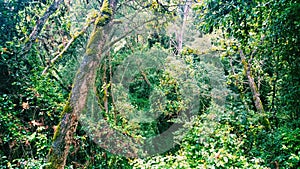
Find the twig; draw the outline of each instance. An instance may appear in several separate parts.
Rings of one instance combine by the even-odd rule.
[[[142,70],[139,68],[140,70],[141,75],[142,74],[144,80],[145,80],[149,87],[151,87],[151,84],[147,77],[146,73]]]

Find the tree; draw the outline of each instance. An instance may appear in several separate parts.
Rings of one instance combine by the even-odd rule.
[[[210,0],[198,2],[187,0],[158,0],[142,1],[105,0],[101,1],[65,0],[42,1],[30,0],[4,0],[1,5],[0,31],[3,35],[0,40],[0,137],[0,167],[55,168],[89,168],[95,166],[101,168],[126,168],[151,166],[161,168],[235,167],[242,168],[294,168],[299,166],[299,81],[299,3],[292,0],[250,1],[230,0]]]
[[[92,89],[95,83],[97,69],[102,62],[103,56],[105,52],[105,45],[108,39],[108,36],[111,30],[113,24],[112,19],[117,6],[117,1],[113,0],[110,1],[106,0],[103,1],[99,16],[96,17],[94,28],[87,46],[86,52],[75,79],[72,91],[70,95],[70,99],[66,105],[63,112],[62,116],[62,120],[58,126],[55,133],[53,140],[52,146],[48,156],[48,160],[51,164],[47,168],[64,168],[69,151],[70,147],[71,141],[73,134],[76,130],[78,122],[77,121],[78,116],[84,108],[85,104],[87,98],[88,90]]]
[[[233,104],[236,104],[233,111],[236,115],[240,112],[241,122],[233,122],[238,126],[249,125],[263,125],[264,127],[253,133],[249,132],[247,128],[236,130],[247,135],[249,139],[247,139],[248,145],[245,151],[253,153],[259,149],[274,146],[276,144],[263,144],[265,138],[279,142],[285,142],[279,137],[274,136],[279,133],[286,135],[288,132],[287,126],[299,128],[299,116],[294,113],[299,111],[295,103],[300,101],[294,96],[299,94],[299,77],[296,72],[299,72],[299,56],[299,49],[296,44],[299,44],[299,30],[295,30],[299,25],[299,18],[295,11],[299,11],[299,3],[293,0],[289,1],[274,0],[270,1],[240,1],[236,0],[228,1],[210,1],[205,2],[197,8],[199,19],[203,23],[199,25],[200,29],[206,32],[211,32],[221,30],[221,36],[214,42],[223,49],[222,59],[227,66],[226,70],[229,78],[228,83],[231,87],[231,89],[235,91],[241,96],[244,106],[238,105],[236,100]],[[290,150],[278,148],[267,153],[257,153],[256,156],[266,157],[268,153],[271,157],[266,159],[270,162],[265,165],[277,167],[288,165],[293,166],[297,165],[299,161],[289,162],[285,163],[282,159],[285,153],[293,159],[293,154],[289,154]],[[258,113],[253,116],[259,120],[255,122],[249,118],[254,110]],[[261,143],[262,147],[255,147],[252,142],[255,140]],[[237,107],[244,107],[248,111],[242,110]],[[293,93],[287,94],[289,89],[292,89]],[[294,105],[294,107],[288,107],[285,105]],[[277,152],[278,149],[286,152]],[[288,117],[289,122],[285,121]]]
[[[277,7],[269,8],[276,2],[270,1],[266,2],[246,1],[241,2],[239,1],[208,1],[199,9],[202,13],[199,14],[204,21],[201,27],[203,31],[210,32],[215,29],[222,29],[224,37],[230,39],[230,43],[232,44],[221,42],[224,46],[228,46],[227,54],[232,58],[233,56],[236,62],[239,58],[239,62],[243,69],[243,73],[251,90],[255,109],[262,114],[264,114],[265,110],[264,106],[265,104],[261,97],[266,97],[261,95],[260,87],[261,80],[259,79],[262,74],[255,73],[259,71],[256,67],[263,67],[263,60],[269,60],[270,58],[265,56],[268,49],[274,49],[275,46],[270,38],[274,35],[273,22],[275,20],[270,14],[277,10]],[[237,77],[236,72],[231,72],[233,76]],[[264,46],[268,46],[267,49],[262,49]]]
[[[88,97],[92,89],[93,93],[97,93],[95,86],[96,77],[98,69],[103,63],[104,58],[109,52],[112,46],[137,29],[149,22],[157,20],[160,18],[159,13],[156,13],[153,18],[140,22],[138,19],[135,24],[134,18],[140,15],[133,14],[131,19],[128,20],[133,22],[129,24],[129,29],[124,32],[115,39],[111,39],[114,35],[114,26],[123,22],[119,22],[114,18],[118,17],[117,9],[122,10],[122,4],[117,1],[112,0],[110,1],[105,0],[102,4],[100,12],[96,12],[94,20],[95,20],[94,28],[89,39],[83,59],[75,78],[69,100],[64,109],[62,115],[62,119],[55,132],[51,149],[48,156],[48,160],[50,164],[49,168],[63,168],[66,162],[73,134],[76,130],[78,119],[82,112],[85,108]],[[137,13],[144,14],[140,10],[148,9],[148,5],[144,6],[138,6]],[[105,109],[107,113],[108,108],[106,99],[105,104]],[[157,7],[153,7],[155,12]],[[161,8],[164,5],[160,4]],[[134,4],[132,6],[128,6],[133,8]]]

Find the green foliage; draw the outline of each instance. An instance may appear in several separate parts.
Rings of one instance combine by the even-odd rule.
[[[6,31],[10,30],[10,33],[0,33],[6,36],[0,39],[5,41],[1,45],[1,58],[0,65],[5,65],[1,74],[1,79],[7,79],[1,86],[1,98],[0,107],[1,121],[0,125],[1,139],[0,149],[1,159],[1,164],[0,168],[41,168],[46,165],[45,161],[45,157],[49,150],[51,143],[51,138],[53,135],[53,129],[60,117],[60,113],[63,108],[65,100],[68,95],[68,86],[63,83],[57,69],[54,69],[54,73],[49,74],[45,76],[41,76],[42,70],[48,63],[51,58],[50,54],[53,54],[59,47],[54,44],[61,43],[66,40],[64,33],[68,28],[66,25],[66,20],[63,9],[49,19],[53,20],[45,24],[46,29],[38,39],[34,43],[31,49],[24,54],[23,47],[26,40],[36,23],[38,16],[42,15],[48,6],[46,2],[38,2],[24,1],[20,2],[10,1],[6,1],[4,7],[3,14],[7,14],[0,19],[8,20],[9,15],[14,15],[5,24],[13,26],[11,29],[1,27],[1,31]],[[62,74],[64,68],[60,68]]]
[[[245,155],[244,144],[244,138],[241,138],[233,132],[234,127],[227,123],[219,123],[219,121],[225,120],[227,116],[219,116],[223,113],[216,107],[211,107],[207,113],[197,117],[186,127],[191,129],[187,135],[186,135],[181,143],[181,150],[173,154],[167,155],[163,157],[161,156],[156,156],[145,159],[138,159],[132,162],[136,168],[146,168],[149,166],[156,168],[268,168],[263,166],[263,159],[256,157],[252,158]]]
[[[293,1],[281,1],[275,0],[273,1],[227,1],[208,1],[204,3],[196,8],[199,13],[198,16],[205,21],[199,23],[199,28],[206,32],[211,32],[212,30],[221,29],[224,36],[217,39],[218,44],[225,50],[224,54],[230,74],[232,79],[243,77],[241,73],[241,64],[236,60],[240,60],[239,55],[239,50],[244,50],[245,55],[252,63],[252,72],[258,84],[262,84],[261,93],[261,98],[264,105],[268,105],[268,110],[283,112],[290,112],[291,117],[295,115],[293,112],[298,112],[298,106],[288,107],[282,105],[289,101],[294,103],[286,105],[296,105],[297,99],[295,97],[299,91],[298,75],[296,75],[299,69],[299,57],[295,56],[299,53],[299,49],[294,45],[299,43],[299,30],[294,29],[299,27],[299,17],[295,15],[295,10],[299,9],[299,5]],[[294,94],[283,94],[288,90],[292,90]],[[238,88],[244,88],[240,82]],[[282,97],[276,97],[276,95],[285,95]],[[293,78],[294,80],[287,80],[287,78]],[[292,81],[296,83],[288,84]],[[238,79],[239,82],[244,79]],[[230,61],[232,65],[229,65]]]
[[[194,9],[188,19],[195,20],[193,24],[188,21],[187,30],[197,27],[200,31],[199,35],[192,31],[186,33],[181,54],[176,54],[177,40],[180,29],[170,31],[168,25],[181,21],[183,6],[176,7],[178,1],[155,1],[147,2],[133,1],[120,5],[115,14],[116,21],[111,29],[113,33],[108,35],[108,39],[114,40],[133,28],[119,43],[109,46],[103,55],[103,63],[99,69],[96,84],[98,100],[101,112],[95,112],[102,115],[112,128],[139,141],[150,138],[162,133],[175,123],[184,123],[182,130],[188,131],[186,135],[174,133],[176,145],[167,152],[143,158],[126,158],[111,153],[97,145],[85,131],[85,126],[79,125],[74,136],[65,168],[224,168],[296,168],[300,166],[299,109],[300,81],[299,66],[300,4],[292,0],[251,1],[229,0],[208,0],[191,5]],[[42,168],[48,165],[45,160],[52,142],[53,135],[60,132],[59,124],[62,113],[71,111],[71,106],[67,101],[76,71],[84,53],[90,54],[98,52],[98,44],[94,43],[86,44],[92,29],[87,29],[85,33],[79,36],[78,32],[93,18],[98,17],[97,23],[102,27],[111,16],[112,12],[108,5],[108,1],[104,1],[101,10],[97,1],[87,4],[79,1],[70,5],[66,3],[54,14],[50,16],[41,33],[28,51],[23,51],[24,46],[37,22],[52,2],[48,1],[21,0],[4,0],[0,5],[0,138],[0,168]],[[262,114],[257,113],[240,54],[240,49],[245,53],[246,61],[251,67],[251,74],[256,84],[266,113]],[[143,69],[137,69],[134,64],[130,64],[129,74],[132,79],[126,83],[127,89],[120,85],[123,79],[118,77],[119,69],[127,60],[136,62],[142,60]],[[200,106],[187,117],[177,119],[178,113],[187,109],[190,104]],[[77,37],[62,56],[58,55],[73,37]],[[165,107],[161,107],[155,100],[159,96],[164,96]],[[96,31],[96,36],[91,35],[90,40],[102,41]],[[193,94],[198,96],[198,102],[190,103]],[[153,63],[163,63],[164,67],[153,67]],[[136,26],[153,17],[153,21]],[[267,130],[265,126],[269,120],[271,128]],[[212,38],[212,46],[201,41],[210,42]],[[91,50],[85,51],[86,45],[89,49],[93,45]],[[202,33],[214,33],[207,36]],[[189,89],[198,89],[190,93]],[[43,74],[46,67],[50,67]]]

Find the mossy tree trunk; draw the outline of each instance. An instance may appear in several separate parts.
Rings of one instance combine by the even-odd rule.
[[[94,28],[89,40],[83,60],[77,73],[74,82],[71,94],[69,99],[63,111],[61,121],[56,130],[53,139],[52,145],[48,155],[48,160],[49,164],[46,168],[53,168],[57,169],[64,168],[69,151],[73,135],[76,130],[78,122],[78,117],[84,108],[87,98],[88,90],[93,89],[96,77],[97,69],[102,62],[102,56],[105,51],[107,41],[113,24],[112,20],[114,11],[116,7],[117,0],[104,0],[101,9],[101,13],[96,20]]]
[[[249,86],[251,90],[253,97],[254,103],[256,108],[259,113],[264,113],[264,109],[260,98],[260,94],[258,90],[257,86],[252,75],[252,70],[251,64],[247,60],[242,50],[240,50],[241,61],[243,65],[246,76],[248,80]]]
[[[247,60],[245,55],[243,52],[243,50],[238,51],[240,52],[241,61],[243,65],[246,76],[247,77],[249,86],[251,90],[252,96],[253,94],[253,99],[256,110],[260,113],[261,117],[261,121],[265,128],[269,130],[270,128],[270,123],[268,119],[265,115],[264,107],[260,98],[260,94],[257,86],[255,82],[254,78],[252,74],[252,67],[250,61],[251,60],[252,60],[254,53],[256,53],[256,51],[253,52],[251,56],[251,58],[252,59]]]

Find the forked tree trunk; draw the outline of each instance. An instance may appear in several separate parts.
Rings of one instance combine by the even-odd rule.
[[[105,44],[106,44],[113,24],[112,20],[113,14],[118,0],[104,0],[102,5],[101,10],[102,15],[97,18],[95,23],[95,27],[89,40],[83,60],[77,73],[74,82],[71,94],[69,100],[64,109],[62,114],[62,118],[60,123],[56,129],[53,139],[52,145],[48,155],[48,162],[51,164],[46,167],[52,169],[60,169],[64,168],[69,151],[74,132],[76,131],[77,125],[78,116],[84,108],[87,98],[88,90],[93,89],[96,77],[97,69],[102,62],[102,55],[105,49]]]

